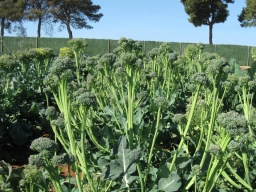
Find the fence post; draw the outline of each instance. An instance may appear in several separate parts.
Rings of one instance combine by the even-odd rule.
[[[216,52],[216,45],[215,43],[214,52],[215,54]]]
[[[36,48],[38,48],[38,37],[36,37]]]
[[[3,36],[1,36],[0,41],[0,49],[2,55],[3,53]]]
[[[110,40],[108,40],[108,53],[110,53]]]
[[[247,66],[249,66],[249,62],[250,54],[250,46],[248,46],[248,53],[247,62]]]
[[[180,55],[182,55],[182,43],[180,43]]]
[[[146,42],[144,40],[144,52],[146,55]]]

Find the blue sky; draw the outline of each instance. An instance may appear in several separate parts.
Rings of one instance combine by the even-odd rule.
[[[209,31],[208,26],[195,27],[190,23],[188,21],[188,15],[185,13],[183,5],[179,0],[149,0],[145,1],[139,0],[93,0],[93,3],[101,6],[100,12],[104,14],[100,21],[96,23],[92,22],[90,23],[94,28],[89,30],[85,29],[77,30],[73,29],[73,38],[80,38],[111,39],[119,39],[123,37],[139,40],[169,42],[187,42],[196,43],[201,42],[207,44],[209,41]],[[236,0],[234,4],[229,4],[228,10],[230,14],[225,23],[215,24],[213,28],[213,44],[222,44],[241,45],[256,46],[256,27],[248,28],[242,28],[237,20],[237,16],[245,5],[245,0]],[[28,22],[24,24],[27,29],[27,36],[36,37],[36,26],[37,23]],[[69,37],[66,29],[59,33],[56,26],[52,37]],[[49,37],[44,34],[42,30],[42,37]]]

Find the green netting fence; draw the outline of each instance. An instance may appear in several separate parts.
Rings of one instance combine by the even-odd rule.
[[[6,36],[4,37],[0,37],[0,54],[9,53],[22,50],[28,50],[32,48],[47,47],[52,48],[57,53],[61,47],[67,47],[69,39],[67,38],[47,38],[25,37],[10,37]],[[250,65],[254,62],[251,56],[250,51],[252,47],[248,46],[230,45],[214,45],[204,44],[204,52],[209,52],[213,53],[214,52],[225,58],[229,59],[234,57],[239,65]],[[118,40],[94,39],[86,39],[85,37],[86,43],[87,41],[88,46],[86,50],[86,54],[91,55],[95,55],[99,54],[101,55],[112,52],[118,45]],[[146,53],[156,47],[158,47],[164,42],[148,41],[141,41],[143,48]],[[193,43],[185,43],[171,42],[170,44],[173,51],[178,51],[176,52],[182,53],[187,46]]]

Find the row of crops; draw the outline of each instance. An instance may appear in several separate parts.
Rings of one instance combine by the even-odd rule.
[[[250,69],[242,70],[234,59],[225,59],[214,53],[203,52],[204,46],[201,44],[188,46],[182,55],[172,51],[168,43],[164,43],[158,48],[153,49],[145,55],[141,43],[121,37],[113,53],[91,56],[83,54],[87,47],[85,39],[74,39],[69,41],[69,47],[61,48],[58,56],[50,48],[33,49],[0,56],[0,144],[0,191],[9,191],[44,192],[48,191],[67,192],[93,192],[137,191],[146,192],[199,191],[205,192],[214,191],[254,191],[256,187],[256,143],[255,136],[256,120],[255,95],[256,85],[255,72],[256,62]],[[256,49],[252,49],[252,57],[256,60]],[[24,165],[18,169],[12,165]],[[64,175],[63,168],[67,169]]]

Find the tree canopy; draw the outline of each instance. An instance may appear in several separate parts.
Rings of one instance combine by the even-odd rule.
[[[41,35],[41,28],[43,24],[47,25],[52,26],[52,15],[48,12],[49,8],[50,8],[47,0],[27,0],[26,16],[26,20],[27,19],[31,21],[36,21],[38,22],[37,29],[37,37],[40,37]]]
[[[98,13],[101,7],[98,5],[93,5],[92,1],[90,0],[71,0],[73,1],[67,0],[48,0],[50,7],[49,12],[53,15],[55,23],[56,22],[60,22],[60,24],[66,26],[69,36],[69,38],[73,38],[71,27],[75,29],[80,29],[84,28],[86,29],[90,29],[94,28],[92,26],[88,24],[88,21],[98,22],[103,15],[102,13]]]
[[[16,23],[17,25],[15,29],[17,30],[21,29],[24,30],[23,26],[22,25],[22,20],[24,15],[25,3],[26,5],[25,0],[0,0],[0,20],[1,36],[4,36],[4,30],[6,30],[10,33],[11,33],[12,27],[12,23]],[[21,32],[24,33],[24,32],[25,31]]]
[[[212,44],[212,33],[213,25],[217,23],[221,23],[225,22],[229,14],[229,12],[227,8],[228,7],[228,3],[234,3],[234,0],[181,0],[184,6],[185,11],[189,16],[189,22],[190,22],[196,27],[204,25],[208,25],[209,27],[209,43]]]
[[[242,9],[242,11],[240,15],[238,15],[238,19],[241,24],[239,24],[243,27],[251,27],[256,26],[256,0],[246,0],[246,7]]]

